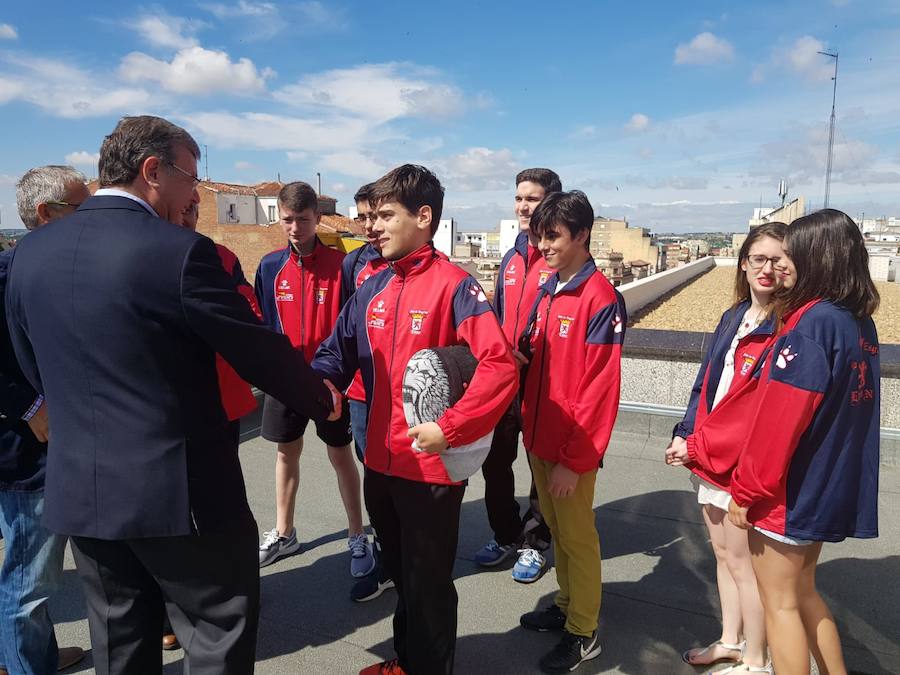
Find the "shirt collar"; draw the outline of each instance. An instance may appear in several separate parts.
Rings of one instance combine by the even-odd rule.
[[[99,188],[94,194],[94,196],[115,196],[128,198],[138,203],[142,206],[152,215],[156,217],[160,217],[156,211],[144,200],[137,196],[127,191],[112,187],[108,187],[104,188]]]

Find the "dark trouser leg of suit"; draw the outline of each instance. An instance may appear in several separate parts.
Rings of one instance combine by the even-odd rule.
[[[457,596],[452,577],[457,545],[460,509],[465,487],[428,484],[385,475],[366,469],[365,492],[367,508],[382,541],[384,563],[398,590],[398,603],[394,618],[394,644],[401,666],[411,675],[438,675],[452,673],[455,649],[457,624]]]
[[[128,674],[143,675],[159,675],[162,669],[162,658],[159,639],[162,629],[162,617],[159,610],[162,601],[158,585],[125,541],[109,541],[80,537],[71,537],[72,547],[77,569],[81,579],[87,604],[94,667],[98,675]]]
[[[515,496],[515,484],[512,466],[517,456],[519,428],[517,417],[514,413],[514,406],[518,405],[517,400],[503,416],[495,429],[490,451],[482,467],[485,484],[485,502],[489,523],[494,533],[494,539],[501,545],[507,545],[519,541],[522,537],[523,521],[520,515],[520,508]]]
[[[185,651],[186,666],[192,675],[245,675],[253,672],[259,611],[259,578],[256,525],[248,516],[222,528],[222,533],[109,542],[76,537],[76,544],[85,560],[88,580],[78,562],[88,597],[92,639],[97,660],[96,632],[100,638],[107,636],[105,650],[109,655],[110,668],[97,673],[159,673],[161,669],[160,638],[163,620],[159,609],[159,591],[161,587],[174,631]],[[147,667],[135,660],[135,666],[119,667],[120,656],[133,652],[135,643],[153,654],[155,668]],[[117,574],[93,574],[94,569],[107,569],[121,559],[127,560],[128,568]],[[128,599],[137,592],[146,593],[147,599],[136,606]],[[95,607],[104,613],[95,617]],[[106,607],[110,613],[110,621],[106,621]]]

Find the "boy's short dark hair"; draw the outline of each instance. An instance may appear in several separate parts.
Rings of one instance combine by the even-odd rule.
[[[417,213],[422,206],[430,206],[432,211],[431,234],[435,234],[438,228],[442,212],[444,190],[435,174],[423,166],[411,164],[406,164],[394,169],[370,185],[368,198],[371,205],[376,208],[385,202],[396,201],[412,213]]]
[[[566,226],[574,240],[581,231],[588,231],[588,236],[584,247],[589,248],[590,238],[594,217],[593,209],[586,195],[577,189],[567,192],[554,192],[547,194],[532,214],[530,225],[530,229],[537,237],[541,237],[545,231],[552,230],[558,225]]]
[[[541,185],[547,193],[552,192],[561,192],[562,188],[561,181],[558,175],[553,171],[545,168],[530,168],[519,172],[516,177],[516,186],[523,182],[532,182]]]
[[[283,186],[279,192],[278,197],[278,204],[285,209],[297,213],[309,208],[312,208],[314,212],[318,213],[318,196],[315,190],[308,183],[300,181],[296,181]]]
[[[369,194],[374,183],[369,183],[364,185],[358,189],[354,196],[354,203],[369,202]]]

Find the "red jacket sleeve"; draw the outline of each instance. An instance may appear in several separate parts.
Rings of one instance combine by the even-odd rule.
[[[584,473],[596,469],[605,454],[617,415],[620,393],[621,371],[620,367],[622,346],[627,319],[623,300],[617,295],[617,301],[599,310],[592,318],[588,326],[585,349],[586,356],[577,390],[577,396],[570,404],[571,423],[568,436],[559,449],[559,461],[573,472]]]
[[[437,421],[451,447],[457,447],[471,443],[492,431],[512,401],[518,388],[518,373],[509,345],[491,308],[481,288],[473,278],[467,277],[456,289],[453,302],[454,320],[458,337],[468,345],[478,364],[470,383],[460,400]]]
[[[795,331],[787,334],[776,343],[764,373],[758,409],[732,478],[732,498],[739,506],[750,507],[757,501],[775,496],[784,482],[786,473],[799,442],[809,425],[830,383],[831,366],[823,348],[813,340]]]

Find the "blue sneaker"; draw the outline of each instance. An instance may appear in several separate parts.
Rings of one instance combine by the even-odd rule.
[[[506,560],[515,553],[519,544],[518,542],[511,543],[507,545],[499,545],[495,540],[491,540],[475,554],[474,559],[477,564],[484,567],[492,567],[500,564]]]
[[[544,556],[537,550],[530,548],[525,548],[518,551],[520,555],[512,570],[512,578],[516,581],[522,583],[531,583],[538,580],[547,568],[547,562]]]

